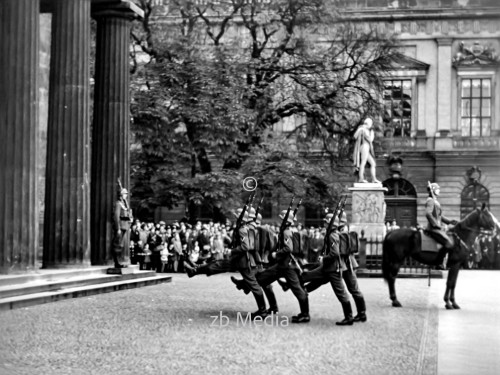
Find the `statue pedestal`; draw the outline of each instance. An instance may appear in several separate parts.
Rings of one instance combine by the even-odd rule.
[[[361,236],[361,230],[366,238],[384,238],[386,230],[385,226],[386,206],[384,197],[384,193],[388,190],[380,183],[354,183],[354,187],[348,189],[352,192],[352,217],[350,226],[350,230],[355,231]]]
[[[127,267],[123,268],[113,268],[115,267],[109,268],[107,270],[107,274],[122,275],[130,274],[135,273],[139,270],[139,266],[137,265],[127,265]]]

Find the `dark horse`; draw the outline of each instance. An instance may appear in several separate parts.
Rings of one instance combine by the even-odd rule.
[[[478,208],[470,213],[451,230],[455,244],[454,249],[448,255],[448,264],[449,270],[444,298],[446,309],[459,309],[460,307],[456,304],[454,293],[460,267],[467,260],[469,252],[467,247],[471,247],[475,239],[480,234],[481,229],[488,230],[493,230],[496,224],[496,220],[483,203],[482,208]],[[437,252],[421,252],[421,233],[417,230],[404,228],[389,232],[384,239],[383,246],[383,251],[382,270],[384,279],[388,282],[390,297],[393,307],[402,307],[401,303],[397,299],[395,288],[395,281],[400,268],[405,258],[410,257],[422,263],[429,265],[435,265]]]

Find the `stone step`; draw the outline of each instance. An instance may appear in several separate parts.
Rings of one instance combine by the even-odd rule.
[[[122,275],[117,281],[100,283],[89,285],[83,285],[64,288],[60,290],[53,290],[14,296],[0,299],[0,311],[14,309],[63,300],[88,296],[105,293],[163,283],[171,282],[171,276],[160,275],[156,274],[155,276],[143,277],[128,279],[124,280]]]
[[[51,269],[40,269],[24,274],[2,275],[0,277],[0,287],[10,285],[16,285],[34,282],[43,282],[56,281],[70,277],[72,278],[106,274],[107,270],[110,266],[91,266],[93,267],[81,268]]]
[[[104,274],[106,273],[89,274],[82,276],[80,272],[75,275],[60,275],[56,280],[37,280],[19,284],[13,284],[0,286],[0,299],[22,295],[61,290],[67,288],[82,286],[105,283],[117,281],[149,277],[155,276],[157,272],[151,271],[142,271],[136,270],[136,271],[123,274]]]

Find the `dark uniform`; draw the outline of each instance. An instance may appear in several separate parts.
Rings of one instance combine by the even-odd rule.
[[[345,267],[342,273],[342,278],[344,281],[348,291],[353,297],[357,310],[357,314],[353,319],[354,322],[364,322],[367,320],[366,313],[366,306],[364,297],[359,287],[355,271],[358,265],[354,255],[350,254],[349,249],[349,245],[348,232],[343,232],[340,226],[340,232],[337,232],[339,236],[339,249],[347,249],[344,251],[340,251],[340,260],[344,263]],[[326,276],[322,279],[315,279],[306,284],[306,289],[309,293],[313,291],[330,280]],[[332,285],[334,291],[338,288],[341,297],[335,292],[341,303],[346,302],[343,293],[339,288]],[[347,222],[345,213],[343,213],[340,225],[341,225]],[[309,280],[310,276],[306,272],[303,277],[304,281]],[[334,284],[338,284],[337,279]]]
[[[113,220],[114,237],[112,244],[112,255],[115,268],[121,268],[126,266],[121,265],[118,258],[121,257],[124,249],[127,237],[127,233],[131,226],[133,220],[132,211],[130,208],[126,199],[126,195],[129,192],[125,189],[121,189],[119,199],[115,202]]]
[[[256,273],[263,271],[263,265],[262,256],[263,252],[261,249],[260,233],[259,228],[260,220],[258,217],[256,221],[251,221],[249,224],[249,238],[250,248],[249,252],[254,258],[257,266]],[[264,286],[263,285],[262,289],[267,299],[269,304],[269,308],[266,313],[278,313],[277,301],[271,284],[268,285]],[[256,275],[254,275],[254,276],[256,280]]]
[[[307,291],[312,291],[329,281],[333,290],[338,299],[341,303],[344,313],[345,319],[335,324],[340,325],[352,325],[354,321],[350,301],[342,280],[344,271],[348,271],[344,260],[341,256],[340,251],[340,238],[338,230],[339,222],[338,217],[329,236],[324,238],[324,252],[322,262],[319,266],[311,271],[307,271],[302,274],[302,279],[306,287]],[[324,221],[327,226],[333,214],[328,214]],[[350,283],[354,290],[354,284]],[[350,282],[352,278],[348,278]]]
[[[262,287],[265,287],[269,285],[280,278],[285,278],[289,286],[299,303],[300,309],[300,314],[291,318],[293,323],[304,323],[310,321],[309,310],[309,305],[307,293],[302,287],[297,266],[295,262],[292,258],[293,250],[293,235],[289,226],[294,223],[293,222],[294,218],[289,218],[288,223],[288,227],[284,230],[283,237],[283,242],[275,254],[277,262],[275,265],[257,274],[257,280]],[[284,213],[282,213],[281,218],[284,218]]]
[[[212,262],[194,269],[188,267],[188,276],[191,277],[197,274],[205,274],[208,276],[220,273],[235,271],[240,273],[249,292],[253,294],[258,306],[258,310],[252,314],[252,319],[258,316],[264,317],[267,316],[268,311],[266,307],[263,290],[258,283],[256,279],[257,266],[255,246],[256,238],[255,234],[256,230],[253,224],[244,223],[239,229],[237,245],[231,251],[231,255],[229,260],[220,260]],[[264,288],[270,304],[270,310],[277,313],[277,306],[275,297],[272,288]],[[251,209],[250,214],[245,214],[245,222],[252,218],[252,223],[255,214],[255,210]]]

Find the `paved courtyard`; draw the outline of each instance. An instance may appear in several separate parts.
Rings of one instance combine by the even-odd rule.
[[[280,309],[279,317],[256,326],[245,321],[246,313],[255,310],[254,299],[236,290],[226,274],[210,277],[200,276],[190,279],[184,274],[174,274],[172,283],[93,296],[2,312],[0,316],[0,374],[298,374],[438,374],[500,374],[500,362],[497,355],[500,350],[500,300],[498,296],[500,272],[467,271],[461,273],[456,296],[462,311],[445,311],[442,300],[446,280],[433,279],[429,288],[427,279],[402,279],[397,281],[398,295],[404,307],[400,309],[391,308],[386,285],[382,279],[360,279],[360,286],[366,297],[369,321],[349,327],[337,327],[334,323],[342,318],[341,308],[329,286],[324,286],[310,295],[312,322],[301,325],[288,324],[287,319],[298,312],[298,305],[292,294],[275,287]],[[482,364],[469,373],[465,362]],[[471,317],[476,324],[470,327]],[[478,336],[485,340],[473,341]]]

